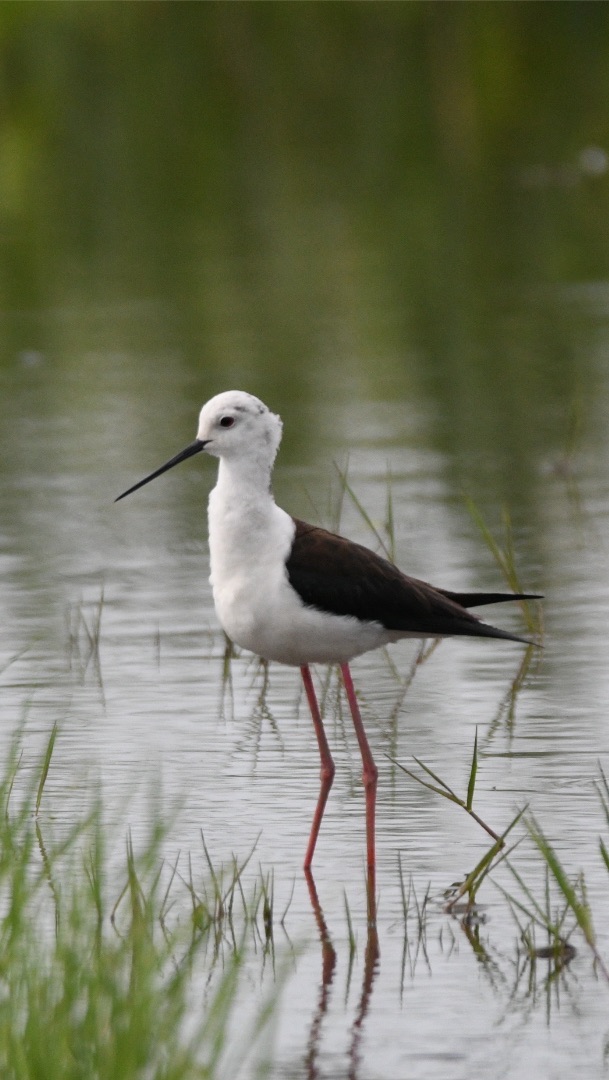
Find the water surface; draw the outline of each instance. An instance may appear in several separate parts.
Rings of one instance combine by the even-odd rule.
[[[479,896],[484,922],[470,930],[443,910],[444,895],[488,850],[488,836],[463,813],[397,769],[418,758],[464,795],[476,729],[481,750],[474,808],[498,832],[527,804],[571,875],[584,872],[601,951],[609,956],[605,871],[597,849],[604,822],[594,782],[609,759],[607,722],[609,313],[605,91],[607,12],[603,5],[498,5],[140,5],[51,5],[30,21],[6,11],[2,54],[8,95],[4,137],[13,167],[2,174],[0,389],[3,614],[0,647],[4,751],[23,718],[23,783],[36,765],[54,722],[60,726],[40,821],[48,836],[61,837],[101,792],[111,845],[120,859],[128,830],[143,845],[159,806],[169,821],[165,852],[205,868],[201,832],[217,866],[256,851],[244,877],[273,874],[276,913],[289,912],[275,931],[275,968],[253,949],[244,980],[239,1018],[253,1013],[284,961],[290,973],[280,998],[268,1075],[430,1079],[604,1076],[607,993],[580,935],[573,963],[557,974],[545,960],[531,968],[519,950],[519,929],[501,890],[488,881]],[[315,671],[337,769],[314,863],[317,903],[301,870],[318,784],[318,754],[297,672],[237,654],[223,678],[225,644],[213,612],[208,577],[205,506],[215,464],[197,458],[115,506],[114,497],[193,439],[199,405],[228,387],[255,392],[285,419],[285,436],[274,477],[276,498],[286,509],[379,549],[382,538],[405,571],[451,589],[502,589],[501,572],[467,505],[470,497],[501,547],[511,541],[522,587],[545,593],[543,647],[521,676],[522,646],[494,641],[444,642],[416,669],[416,642],[361,657],[352,667],[378,768],[378,945],[367,935],[363,803],[357,747],[334,672]],[[513,864],[536,897],[544,898],[543,862],[521,825]],[[522,613],[504,607],[491,614],[498,625],[523,633]],[[358,943],[350,961],[345,896]],[[503,866],[493,880],[514,893],[518,887]],[[340,483],[344,474],[378,536]],[[415,913],[429,889],[424,937]],[[400,876],[413,891],[405,920]],[[578,93],[558,73],[571,70]]]

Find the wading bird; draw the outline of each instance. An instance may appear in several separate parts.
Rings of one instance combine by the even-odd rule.
[[[214,397],[202,407],[196,440],[169,461],[121,494],[118,501],[184,460],[202,451],[220,459],[217,482],[210,495],[208,509],[211,582],[216,613],[227,636],[235,643],[267,660],[300,667],[321,758],[321,785],[305,857],[305,869],[310,868],[322,819],[335,771],[310,672],[310,663],[339,664],[362,759],[366,806],[367,866],[375,869],[375,803],[378,772],[366,736],[348,663],[360,654],[404,638],[439,638],[449,636],[476,636],[532,644],[525,639],[486,624],[467,610],[476,606],[538,597],[532,594],[464,593],[439,589],[402,573],[395,565],[362,546],[330,532],[291,517],[274,502],[270,479],[282,432],[282,421],[257,398],[242,391],[229,391]]]

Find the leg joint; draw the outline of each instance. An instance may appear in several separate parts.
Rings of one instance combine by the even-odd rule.
[[[363,771],[362,776],[365,788],[376,788],[378,777],[378,768],[372,760],[371,762],[367,763]]]
[[[335,775],[335,765],[332,759],[323,762],[320,773],[320,778],[322,783],[331,784]]]

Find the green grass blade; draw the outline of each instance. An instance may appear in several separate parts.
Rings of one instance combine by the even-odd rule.
[[[531,837],[535,842],[548,866],[559,888],[572,911],[575,918],[589,945],[596,947],[595,935],[590,908],[587,903],[582,902],[575,889],[564,870],[553,848],[533,818],[527,824],[527,828]]]
[[[350,954],[353,956],[356,949],[356,939],[353,927],[353,923],[346,889],[343,891],[345,912],[347,924],[347,930]]]
[[[484,519],[480,510],[473,499],[469,496],[465,496],[466,505],[471,517],[481,533],[486,544],[508,583],[513,586],[506,561],[505,557]]]
[[[467,792],[466,809],[471,812],[475,786],[478,763],[478,756],[477,752],[478,744],[478,731],[476,726],[475,733],[475,737],[472,762]]]
[[[383,538],[363,505],[352,488],[348,481],[346,473],[342,471],[336,462],[334,464],[340,479],[341,485],[349,496],[365,523],[375,537],[381,547],[386,558],[391,562],[391,554]]]
[[[395,523],[393,505],[392,478],[391,470],[388,465],[387,474],[387,489],[386,512],[386,530],[388,538],[390,558],[393,563],[395,560]]]
[[[453,800],[463,805],[463,802],[449,786],[435,773],[419,759],[413,755],[413,757],[417,764],[449,795],[452,796]]]
[[[454,896],[446,906],[448,912],[466,892],[470,894],[472,903],[476,893],[490,869],[497,855],[504,850],[505,839],[522,817],[524,810],[520,810],[501,835],[495,838],[495,842],[485,853],[474,868],[466,877],[459,887]],[[500,862],[506,858],[506,853],[502,853]]]
[[[594,782],[601,802],[607,824],[609,827],[609,784],[603,769],[599,761],[598,766],[601,776],[601,784]]]
[[[46,781],[48,776],[50,766],[57,734],[57,724],[55,721],[50,735],[45,752],[42,765],[40,778],[37,790],[35,809],[35,815],[38,815]]]
[[[445,791],[445,785],[439,787],[425,780],[404,766],[398,761],[387,754],[388,759],[400,769],[404,773],[409,776],[422,786],[439,795],[460,806],[464,805],[462,800],[454,793],[449,789]],[[427,772],[431,771],[417,761]]]
[[[601,837],[599,842],[601,854],[606,868],[609,872],[609,853]]]

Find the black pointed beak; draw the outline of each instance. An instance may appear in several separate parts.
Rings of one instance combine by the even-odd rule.
[[[200,452],[204,449],[206,442],[197,439],[160,467],[125,491],[115,499],[115,502],[119,501],[186,459]]]

